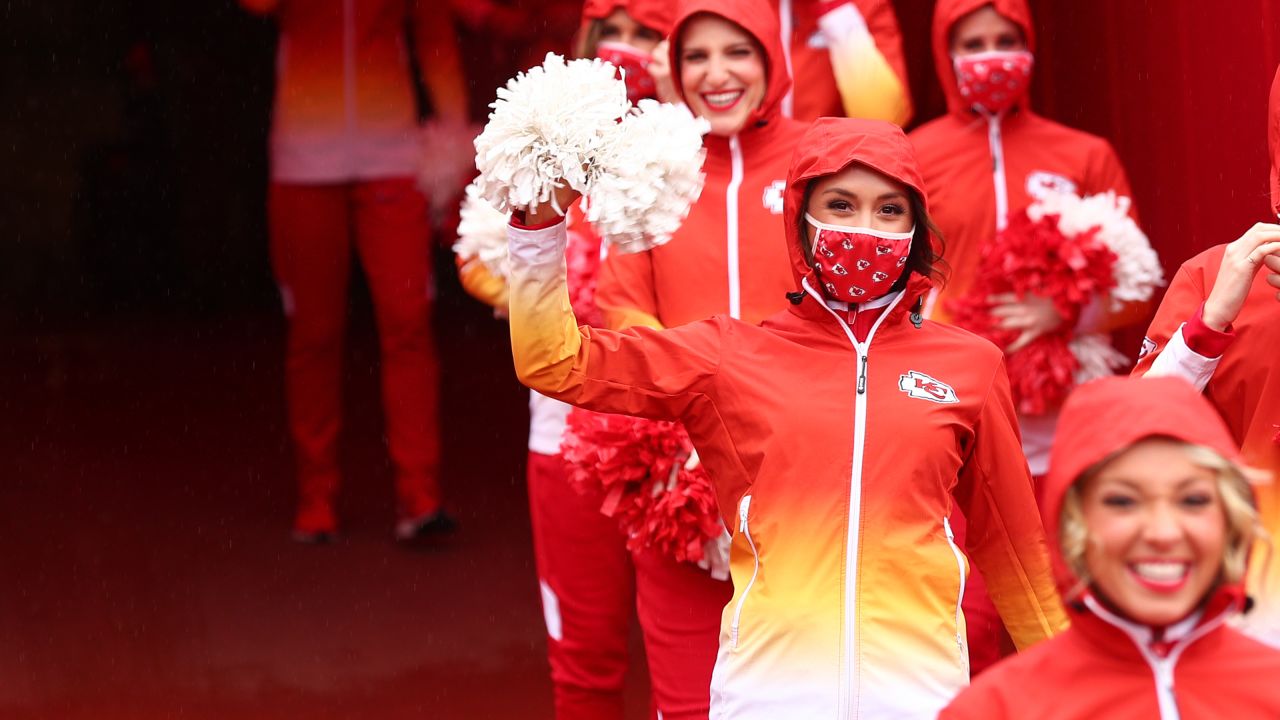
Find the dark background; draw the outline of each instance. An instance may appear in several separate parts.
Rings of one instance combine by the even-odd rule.
[[[525,396],[512,376],[503,326],[459,291],[440,237],[437,323],[444,375],[445,486],[464,529],[452,545],[430,554],[402,552],[389,539],[393,510],[377,395],[377,356],[367,295],[355,284],[348,363],[343,541],[327,549],[297,546],[286,538],[293,496],[281,390],[282,322],[267,263],[264,200],[275,30],[227,0],[19,1],[0,4],[0,393],[0,716],[7,718],[295,717],[551,717],[523,483]],[[1111,139],[1129,172],[1142,221],[1170,273],[1186,258],[1267,218],[1266,93],[1280,56],[1280,0],[1039,0],[1032,2],[1040,39],[1032,104],[1047,116]],[[478,120],[494,89],[538,43],[558,43],[548,29],[573,26],[559,15],[528,25],[528,36],[500,40],[459,27]],[[919,122],[943,111],[929,47],[930,0],[897,0]],[[643,672],[637,671],[627,687],[636,718],[645,712]]]

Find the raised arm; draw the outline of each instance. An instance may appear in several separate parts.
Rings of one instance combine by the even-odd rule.
[[[829,48],[833,72],[845,112],[848,117],[885,120],[902,126],[911,119],[912,111],[900,30],[889,0],[825,0],[822,7],[827,11],[819,18],[819,28]]]
[[[707,320],[664,332],[640,327],[624,333],[579,326],[571,307],[566,283],[565,250],[567,239],[565,221],[532,214],[523,225],[514,223],[509,229],[510,255],[509,306],[513,356],[518,376],[524,384],[541,393],[592,410],[668,419],[681,418],[694,404],[712,402],[721,355],[723,328],[721,321]]]
[[[1006,372],[1001,362],[975,427],[974,441],[954,494],[968,522],[967,544],[988,584],[990,595],[1015,644],[1022,650],[1066,627],[1067,621],[1054,584],[1046,543],[1029,471],[1023,456]]]

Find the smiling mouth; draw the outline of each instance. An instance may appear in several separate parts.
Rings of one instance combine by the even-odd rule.
[[[1149,589],[1159,592],[1173,592],[1182,588],[1189,578],[1191,563],[1182,561],[1146,561],[1131,563],[1127,566],[1131,574],[1138,583]]]
[[[711,92],[706,92],[700,93],[700,96],[709,109],[719,112],[723,112],[731,109],[736,106],[745,94],[745,90],[741,89],[734,90]]]

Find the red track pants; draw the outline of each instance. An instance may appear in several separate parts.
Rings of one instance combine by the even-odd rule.
[[[557,720],[618,720],[623,717],[622,689],[627,663],[627,646],[633,600],[641,625],[648,659],[654,707],[664,720],[704,720],[708,717],[710,679],[717,650],[721,612],[733,593],[731,583],[712,579],[707,571],[648,552],[630,554],[615,520],[602,515],[596,506],[569,487],[561,457],[529,452],[528,481],[536,559],[548,632],[548,651],[554,688]]]
[[[271,258],[288,319],[286,378],[289,424],[295,447],[300,493],[295,529],[326,532],[336,527],[333,503],[339,482],[337,443],[341,422],[341,370],[351,255],[354,247],[368,280],[380,339],[383,401],[389,449],[394,468],[399,517],[416,518],[439,509],[441,498],[438,484],[437,365],[431,329],[431,252],[425,200],[408,177],[329,185],[271,184],[269,198]]]

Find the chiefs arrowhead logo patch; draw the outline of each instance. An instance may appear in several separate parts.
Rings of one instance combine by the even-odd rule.
[[[910,371],[900,376],[899,385],[900,390],[913,398],[920,399],[942,404],[951,404],[960,402],[952,387],[925,374],[915,371]]]

